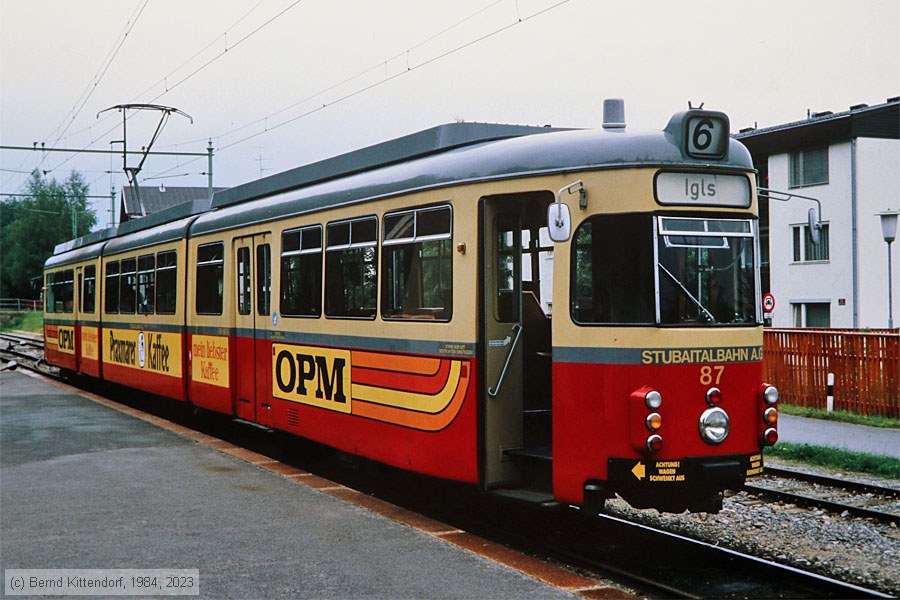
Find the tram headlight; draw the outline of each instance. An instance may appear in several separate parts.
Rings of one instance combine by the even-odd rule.
[[[778,402],[779,397],[779,393],[776,387],[764,383],[762,391],[762,398],[766,405],[773,405]]]
[[[708,444],[715,445],[722,443],[727,438],[730,428],[730,419],[725,411],[717,407],[707,409],[702,414],[699,421],[699,432],[702,439]]]

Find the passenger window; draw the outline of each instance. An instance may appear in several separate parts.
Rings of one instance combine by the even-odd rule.
[[[236,273],[237,277],[238,309],[238,313],[242,315],[249,315],[251,311],[251,284],[250,261],[250,251],[249,247],[239,247],[237,253],[237,266]]]
[[[156,310],[157,314],[174,314],[176,310],[177,272],[177,255],[175,250],[158,253],[156,257]]]
[[[125,259],[121,261],[119,311],[122,314],[134,314],[136,306],[137,261],[135,257],[130,259]]]
[[[138,310],[140,314],[154,314],[155,292],[155,256],[151,254],[142,256],[138,258],[138,290],[137,294]]]
[[[96,265],[85,266],[82,284],[81,309],[82,313],[94,313],[96,305]]]
[[[280,310],[283,315],[290,316],[317,317],[321,315],[322,297],[322,226],[316,225],[282,233],[281,274],[281,289]]]
[[[386,319],[437,320],[446,321],[452,317],[452,269],[451,210],[448,205],[386,214],[383,220],[383,232],[384,270],[382,284],[382,316]]]
[[[106,263],[105,288],[105,312],[109,314],[116,314],[119,310],[119,293],[120,263],[117,261]]]
[[[325,311],[327,316],[350,318],[374,318],[377,310],[377,220],[374,216],[329,224],[326,229],[325,286]]]
[[[198,246],[196,276],[195,280],[196,286],[195,307],[198,314],[218,315],[222,314],[223,304],[224,244],[220,242]]]
[[[67,270],[55,272],[47,275],[47,299],[46,304],[47,308],[47,312],[56,313],[71,313],[74,309],[74,271],[68,268]]]
[[[271,250],[269,244],[263,244],[257,247],[256,257],[257,291],[257,314],[261,316],[266,316],[270,314],[271,280]]]

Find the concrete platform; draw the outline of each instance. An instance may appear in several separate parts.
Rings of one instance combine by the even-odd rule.
[[[291,478],[104,406],[55,383],[17,373],[1,373],[0,380],[0,557],[1,568],[42,568],[199,569],[201,598],[313,597],[318,598],[567,598],[572,594],[463,549],[472,539],[449,542],[389,519],[297,481],[303,474]],[[585,583],[574,577],[568,588],[574,590]]]

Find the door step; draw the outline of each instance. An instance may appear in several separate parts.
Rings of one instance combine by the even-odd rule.
[[[273,433],[276,431],[269,427],[253,422],[238,418],[234,418],[232,421],[237,424],[244,426],[251,427],[260,431],[268,433]]]
[[[548,446],[533,446],[533,447],[505,449],[503,454],[532,460],[539,462],[552,462],[552,447]]]
[[[495,489],[488,492],[496,496],[530,504],[534,504],[549,508],[561,505],[555,499],[551,493],[538,490],[524,489]]]

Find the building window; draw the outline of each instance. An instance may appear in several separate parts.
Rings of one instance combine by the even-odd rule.
[[[790,188],[818,185],[828,183],[828,147],[797,151],[790,154],[790,179],[789,184]]]
[[[817,328],[830,328],[830,302],[824,301],[819,302],[791,303],[793,323],[794,327]]]
[[[322,226],[316,225],[282,233],[281,256],[281,288],[280,309],[283,316],[319,317],[321,313],[322,299]]]
[[[376,313],[377,294],[377,220],[374,216],[347,221],[332,223],[327,226],[326,233],[325,282],[326,287],[325,300],[325,311],[327,316],[354,318],[374,318]]]
[[[451,210],[449,205],[387,214],[383,218],[384,235],[382,244],[384,253],[384,271],[382,287],[382,314],[385,319],[426,319],[449,320],[452,312],[452,281]]]
[[[195,305],[197,314],[222,315],[223,304],[224,243],[213,243],[199,246],[197,252],[196,281],[196,294]]]
[[[792,225],[793,250],[793,263],[807,262],[826,261],[830,260],[829,225],[824,223],[820,225],[819,236],[819,242],[814,244],[810,235],[808,224]]]

